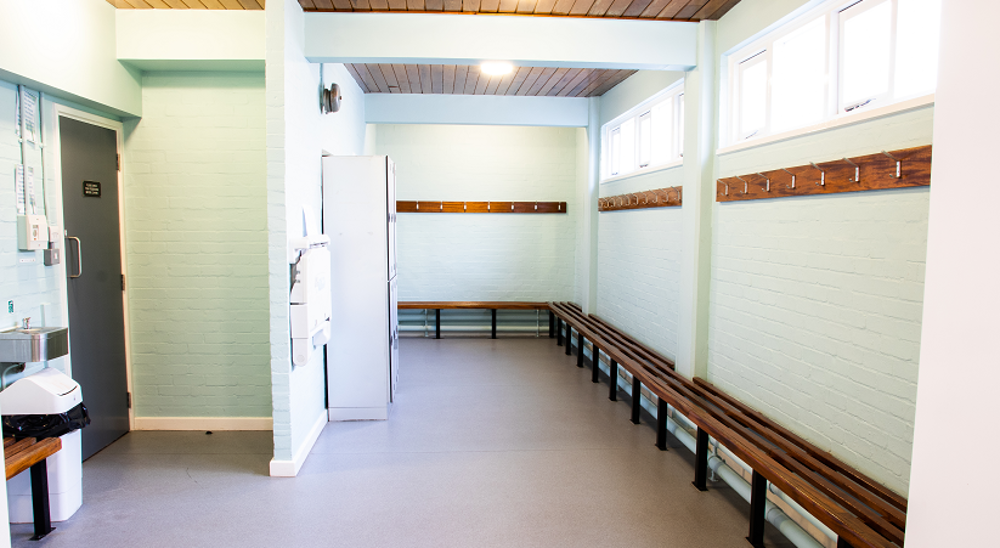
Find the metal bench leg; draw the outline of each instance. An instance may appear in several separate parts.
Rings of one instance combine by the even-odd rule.
[[[566,333],[565,340],[566,344],[565,353],[569,357],[572,353],[572,328],[568,321],[566,323]]]
[[[658,397],[657,418],[657,430],[656,447],[663,451],[668,450],[666,442],[668,433],[667,426],[668,404],[664,399]]]
[[[632,393],[632,407],[631,422],[636,425],[640,424],[641,400],[641,382],[637,377],[633,376]]]
[[[752,482],[750,522],[750,526],[749,535],[747,539],[754,548],[764,548],[764,537],[766,498],[767,490],[767,480],[754,469],[752,476]]]
[[[555,321],[556,323],[556,338],[557,346],[563,346],[562,319],[557,317]]]
[[[598,346],[594,343],[592,343],[592,383],[599,383],[600,363],[600,350]]]
[[[707,469],[709,436],[707,432],[698,427],[697,431],[696,446],[696,464],[694,485],[701,491],[707,491]]]
[[[31,485],[35,536],[31,540],[39,540],[45,536],[55,528],[51,526],[46,460],[44,459],[29,468]]]
[[[441,339],[441,309],[435,310],[436,324],[436,331],[435,339]]]
[[[491,309],[492,327],[492,339],[497,339],[497,309]]]
[[[548,313],[549,317],[549,338],[555,338],[555,316],[553,312],[549,311]]]
[[[584,363],[584,338],[582,333],[578,332],[577,339],[577,348],[578,352],[577,361],[577,366],[583,369]]]
[[[612,401],[617,401],[618,381],[618,364],[614,359],[610,359],[609,370],[610,383],[609,384],[609,399]]]

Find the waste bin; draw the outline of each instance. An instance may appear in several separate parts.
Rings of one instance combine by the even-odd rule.
[[[18,380],[0,393],[0,412],[3,416],[6,431],[10,426],[45,423],[52,425],[73,418],[47,417],[43,421],[41,415],[55,415],[66,414],[79,416],[76,408],[82,404],[82,391],[79,384],[68,376],[54,369],[48,368]],[[52,521],[64,521],[73,515],[82,505],[82,468],[81,431],[77,429],[61,436],[62,449],[47,459],[48,481],[50,501],[50,513]],[[9,518],[11,523],[33,523],[33,513],[29,474],[24,473],[8,480],[7,487]],[[36,416],[22,420],[18,420],[18,416]]]

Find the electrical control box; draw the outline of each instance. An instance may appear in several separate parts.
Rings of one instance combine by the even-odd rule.
[[[44,249],[48,248],[49,242],[49,232],[45,216],[43,215],[19,215],[17,219],[18,235],[18,246],[21,251],[31,251]]]

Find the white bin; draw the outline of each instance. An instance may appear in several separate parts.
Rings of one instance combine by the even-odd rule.
[[[80,385],[64,374],[54,369],[47,368],[35,374],[22,378],[0,393],[0,411],[3,415],[54,414],[66,412],[82,402],[82,397]],[[82,505],[82,462],[81,431],[77,430],[61,437],[62,449],[47,459],[47,465],[51,521],[64,521],[72,516]],[[25,471],[7,482],[8,510],[10,523],[34,523],[29,473]]]

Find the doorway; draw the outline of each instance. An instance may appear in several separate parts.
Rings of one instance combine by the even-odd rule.
[[[125,281],[122,257],[122,232],[120,212],[118,131],[65,116],[58,118],[65,237],[64,241],[72,376],[81,385],[84,402],[89,411],[92,423],[82,430],[82,454],[84,461],[128,432],[130,400],[126,360],[124,291]]]

